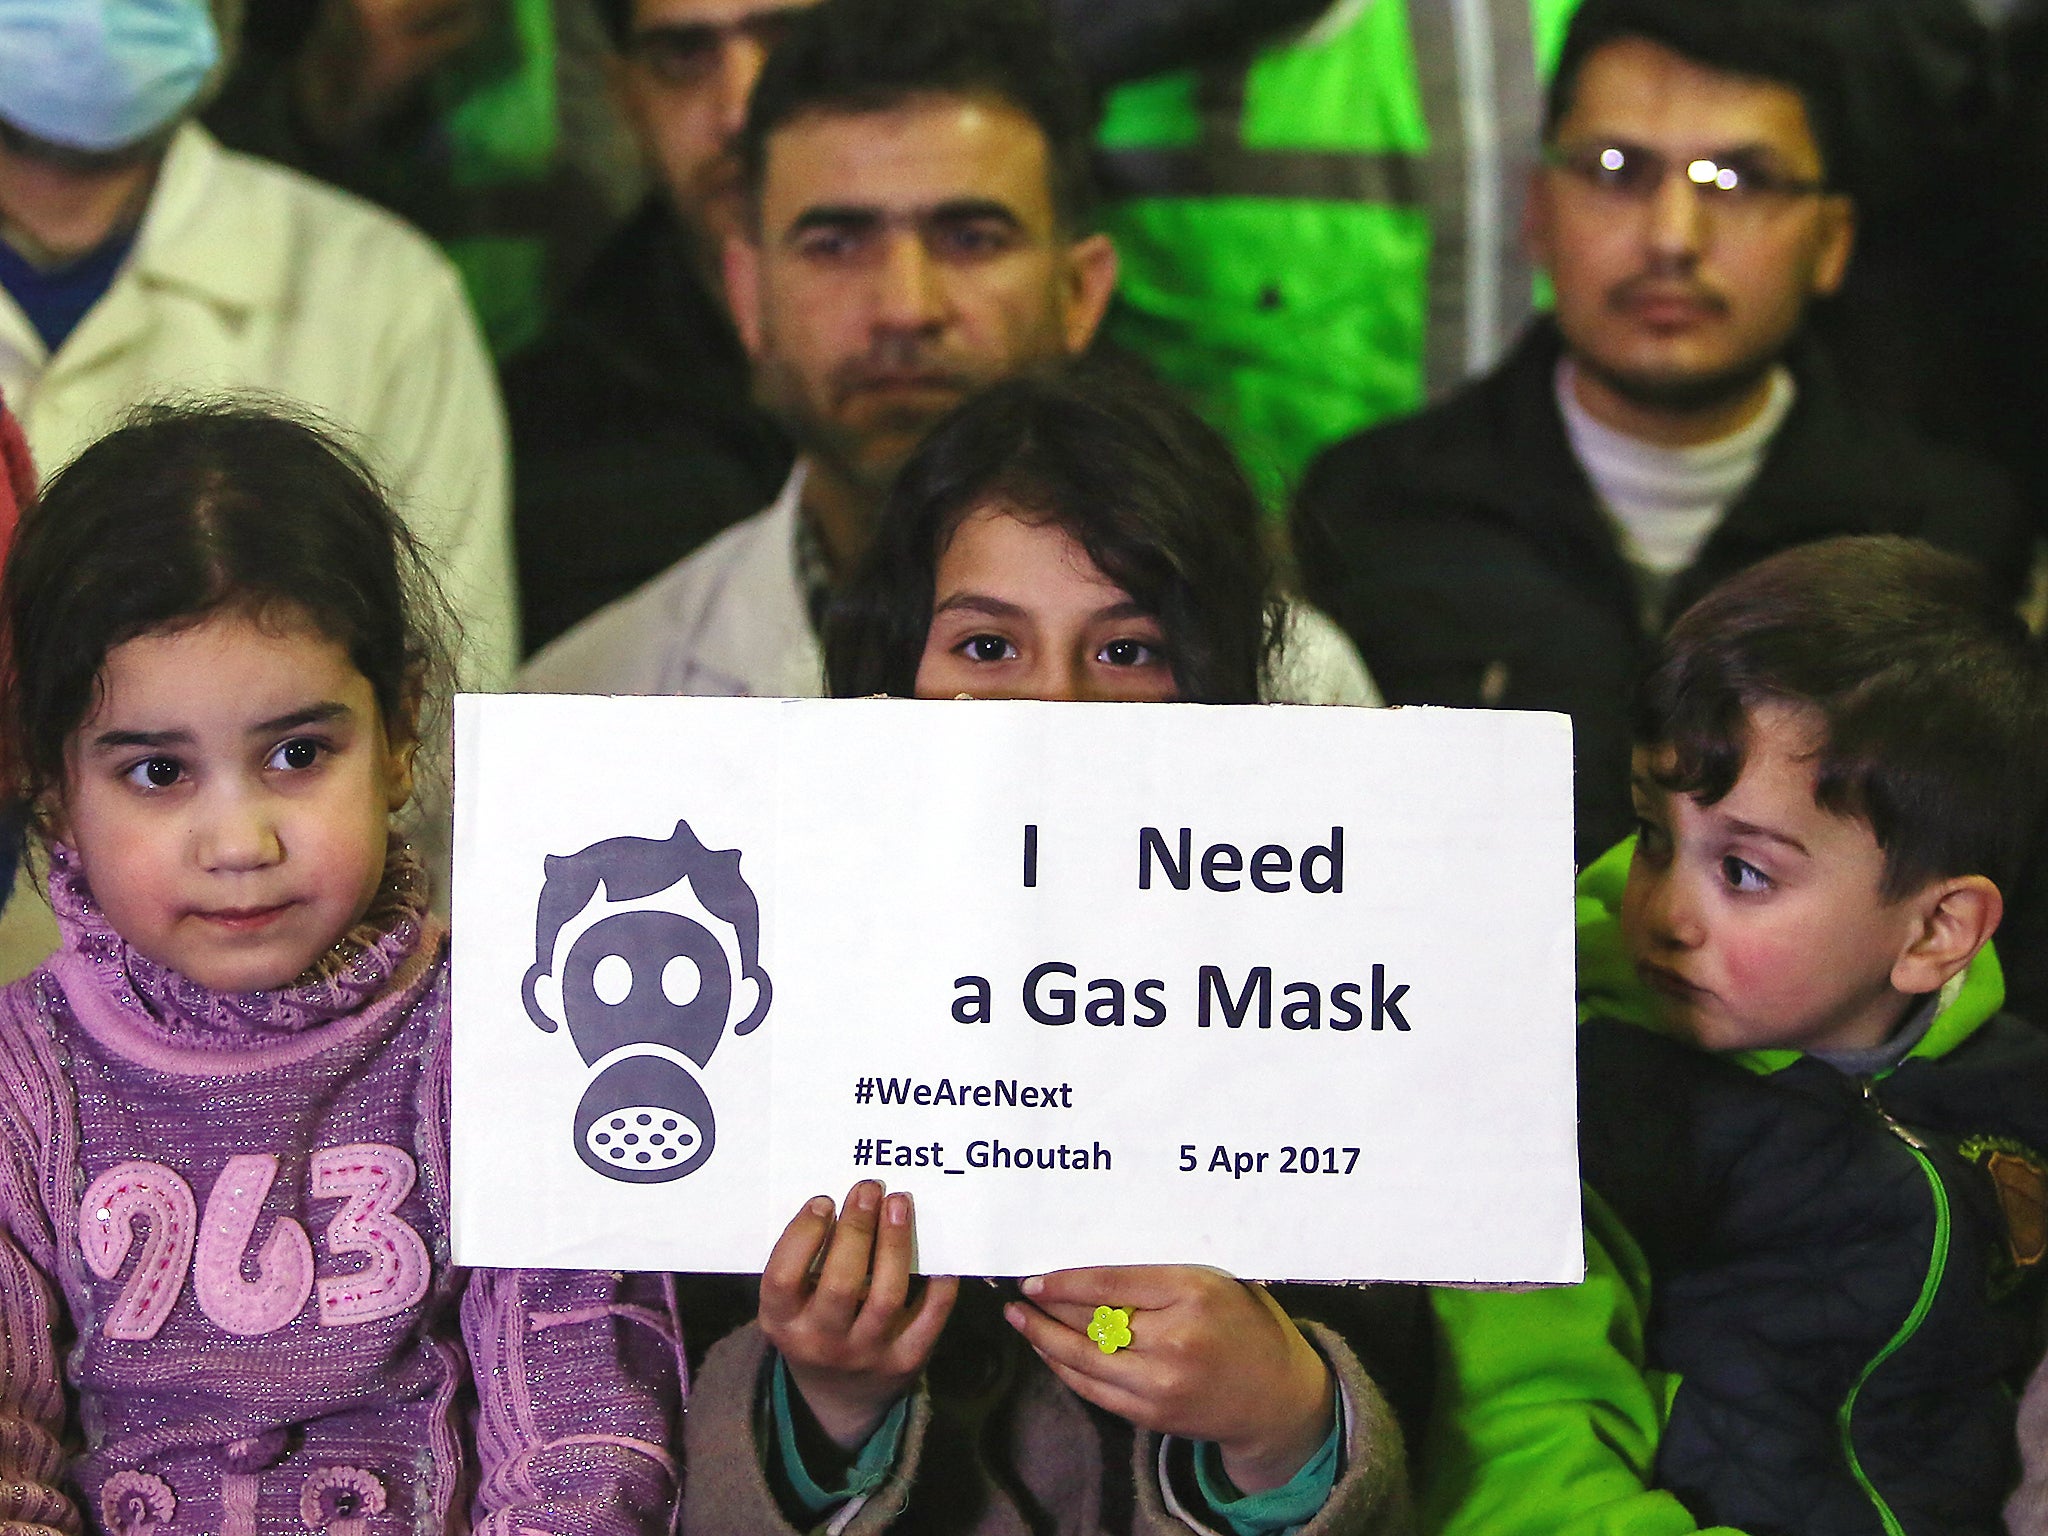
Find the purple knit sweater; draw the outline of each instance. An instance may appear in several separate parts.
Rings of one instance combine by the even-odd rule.
[[[472,1528],[493,1536],[661,1536],[675,1523],[676,1467],[667,1442],[681,1392],[672,1290],[666,1278],[565,1271],[458,1271],[448,1265],[447,978],[444,937],[425,915],[417,866],[396,855],[371,914],[300,982],[272,993],[214,994],[138,954],[106,925],[68,854],[56,848],[50,884],[64,945],[44,970],[0,992],[0,1531],[98,1529],[121,1536],[440,1536]]]

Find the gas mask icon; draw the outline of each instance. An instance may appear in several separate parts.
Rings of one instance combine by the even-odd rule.
[[[745,1035],[762,1023],[772,1000],[769,979],[759,964],[759,904],[740,872],[739,851],[707,849],[683,820],[667,840],[618,836],[548,860],[536,914],[536,957],[522,988],[528,1016],[544,1031],[566,1028],[585,1065],[601,1068],[582,1093],[572,1131],[581,1160],[607,1178],[634,1183],[663,1182],[688,1175],[710,1158],[715,1142],[715,1114],[698,1076],[726,1034]]]

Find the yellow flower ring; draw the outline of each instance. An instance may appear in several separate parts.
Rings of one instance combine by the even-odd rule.
[[[1130,1326],[1130,1315],[1127,1310],[1103,1305],[1096,1308],[1086,1331],[1087,1337],[1094,1342],[1103,1353],[1111,1354],[1131,1345],[1133,1336]]]

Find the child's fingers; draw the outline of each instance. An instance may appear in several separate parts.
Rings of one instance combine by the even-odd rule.
[[[1129,1347],[1107,1354],[1082,1331],[1025,1304],[1011,1303],[1005,1310],[1005,1317],[1046,1363],[1105,1386],[1127,1391],[1134,1390],[1147,1369]],[[1133,1317],[1133,1346],[1137,1344],[1138,1318]]]
[[[910,1194],[900,1191],[887,1194],[880,1203],[869,1289],[865,1305],[855,1327],[857,1332],[870,1332],[882,1337],[900,1323],[899,1313],[908,1294],[914,1243],[914,1215]]]
[[[1044,1361],[1056,1378],[1071,1391],[1096,1406],[1127,1421],[1151,1429],[1149,1401],[1121,1384],[1108,1382],[1074,1369],[1059,1361],[1048,1358]]]
[[[879,1182],[865,1179],[848,1191],[816,1278],[809,1305],[810,1323],[828,1333],[842,1335],[850,1331],[866,1300],[870,1284],[870,1267],[883,1187]]]
[[[959,1283],[956,1277],[930,1277],[914,1310],[895,1341],[891,1351],[896,1366],[907,1375],[921,1371],[949,1317],[957,1296]]]
[[[1091,1315],[1098,1304],[1130,1309],[1161,1310],[1185,1299],[1191,1266],[1107,1266],[1057,1271],[1024,1279],[1020,1288],[1031,1302],[1051,1312],[1056,1307],[1085,1307]]]
[[[807,1302],[810,1292],[810,1274],[818,1253],[833,1226],[834,1206],[829,1197],[819,1196],[808,1202],[777,1239],[762,1272],[759,1307],[762,1323],[773,1330],[795,1317]]]
[[[1098,1307],[1112,1306],[1134,1314],[1142,1310],[1158,1314],[1182,1306],[1190,1300],[1195,1286],[1207,1284],[1212,1277],[1229,1280],[1219,1272],[1186,1266],[1108,1266],[1059,1271],[1024,1279],[1020,1288],[1031,1303],[1072,1331],[1084,1334]]]
[[[1033,1305],[1064,1327],[1078,1333],[1083,1333],[1092,1319],[1097,1306],[1111,1303],[1105,1301],[1091,1303],[1047,1302],[1033,1298]]]

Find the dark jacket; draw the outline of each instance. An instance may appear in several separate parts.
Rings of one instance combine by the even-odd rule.
[[[1421,414],[1352,436],[1316,460],[1298,498],[1294,527],[1306,594],[1350,632],[1389,702],[1558,710],[1571,714],[1576,732],[1578,852],[1585,863],[1628,830],[1629,702],[1654,640],[1644,629],[1634,578],[1570,446],[1555,399],[1554,372],[1562,345],[1553,324],[1542,319],[1495,371]],[[2027,532],[2009,487],[1997,472],[1867,416],[1849,402],[1817,349],[1801,345],[1789,359],[1799,394],[1752,484],[1672,587],[1667,615],[1672,617],[1719,579],[1789,545],[1844,533],[1887,532],[1918,536],[1982,562],[2004,589],[2017,593],[2026,571]]]
[[[1725,1536],[1993,1536],[2017,1469],[2013,1392],[2037,1354],[2048,1227],[2048,1038],[2000,1012],[1999,964],[1986,948],[1900,1064],[1865,1081],[1793,1050],[1711,1054],[1656,1032],[1658,1007],[1630,964],[1617,918],[1633,848],[1622,843],[1579,878],[1580,1138],[1589,1274],[1584,1285],[1513,1292],[1440,1291],[1439,1412],[1425,1466],[1425,1527],[1448,1536],[1677,1536],[1706,1529]]]
[[[1646,1365],[1678,1379],[1653,1474],[1705,1524],[1816,1536],[1881,1536],[1880,1497],[1908,1534],[1996,1536],[2002,1502],[2017,1476],[2013,1395],[2033,1360],[2042,1293],[2037,1270],[2018,1270],[1997,1178],[2003,1171],[2026,1185],[2006,1198],[2040,1200],[2048,1147],[2048,1043],[2034,1027],[2000,1014],[1943,1059],[1913,1058],[1870,1086],[1808,1056],[1767,1075],[1620,1021],[1593,1021],[1580,1030],[1583,1174],[1636,1240],[1652,1274]],[[2040,1207],[2032,1206],[2027,1258],[2038,1264]]]
[[[752,404],[748,364],[732,325],[692,267],[686,233],[663,201],[654,197],[597,260],[542,339],[507,363],[502,376],[513,449],[515,534],[525,648],[529,654],[593,611],[637,588],[721,530],[772,502],[788,472],[792,453],[777,427]]]

